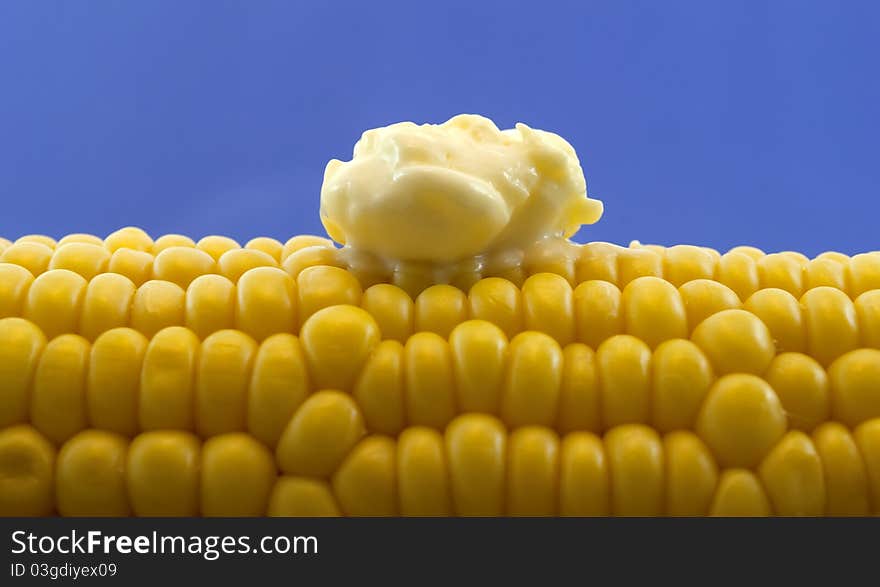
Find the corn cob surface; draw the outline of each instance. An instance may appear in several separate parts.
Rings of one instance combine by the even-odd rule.
[[[360,263],[322,237],[298,236],[284,243],[263,237],[241,245],[226,237],[151,236],[128,227],[102,239],[89,234],[0,240],[0,515],[864,515],[880,513],[880,253],[803,255],[739,247],[723,254],[701,247],[617,246],[601,242],[530,253],[517,267],[463,266],[441,278],[417,265],[386,268]]]

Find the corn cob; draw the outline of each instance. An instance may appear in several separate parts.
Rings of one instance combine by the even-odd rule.
[[[536,254],[511,274],[469,268],[438,284],[426,273],[366,271],[321,237],[252,240],[243,248],[231,239],[210,236],[197,242],[174,234],[153,240],[141,230],[124,229],[109,236],[25,237],[0,246],[0,515],[862,515],[880,512],[880,254],[823,254],[811,260],[796,253],[768,254],[743,246],[723,254],[701,247],[586,244],[563,256]]]

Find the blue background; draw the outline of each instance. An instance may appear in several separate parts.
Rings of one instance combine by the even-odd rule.
[[[215,232],[245,240],[261,234],[283,239],[297,233],[322,232],[317,213],[323,167],[330,157],[348,159],[361,130],[402,120],[438,123],[459,112],[483,113],[505,128],[518,121],[563,134],[579,152],[592,196],[604,200],[607,213],[600,223],[579,232],[578,240],[704,244],[724,249],[739,243],[814,254],[830,249],[851,253],[880,248],[880,207],[878,151],[880,80],[877,67],[880,3],[872,2],[477,2],[279,2],[98,1],[56,2],[20,0],[0,4],[0,235],[94,233],[103,236],[126,224],[140,225],[154,235],[177,231],[197,238]]]

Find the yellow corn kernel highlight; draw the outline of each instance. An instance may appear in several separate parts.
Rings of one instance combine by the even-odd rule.
[[[880,290],[873,290],[862,294],[854,301],[859,327],[861,346],[871,348],[880,349]]]
[[[252,249],[233,249],[224,253],[217,261],[217,271],[235,284],[246,271],[259,267],[278,267],[278,263],[268,254],[258,250]]]
[[[134,514],[140,517],[196,516],[199,512],[200,453],[201,447],[199,440],[190,433],[173,430],[163,430],[143,433],[131,442],[127,456],[125,471],[130,504]]]
[[[867,291],[880,289],[880,255],[869,253],[855,255],[851,258],[847,267],[847,278],[850,290],[849,293],[852,298],[855,298]]]
[[[618,269],[617,262],[618,250],[616,246],[609,243],[596,242],[583,245],[575,265],[576,275],[576,282],[580,283],[592,280],[600,280],[615,284],[618,280]]]
[[[154,260],[153,273],[154,278],[175,283],[185,290],[196,277],[201,275],[214,272],[216,264],[213,258],[208,254],[196,248],[187,246],[172,246],[157,252]]]
[[[233,328],[235,321],[236,293],[235,285],[228,279],[220,275],[207,274],[198,277],[192,281],[186,291],[185,302],[185,326],[194,332],[198,337],[203,339],[216,331]]]
[[[408,516],[449,516],[452,512],[450,481],[443,436],[435,430],[424,427],[409,427],[398,437],[396,460],[400,514]]]
[[[50,515],[54,508],[54,488],[55,450],[49,441],[29,425],[17,425],[0,429],[0,516],[17,516],[26,517]]]
[[[257,237],[250,240],[245,244],[245,248],[248,249],[257,250],[267,254],[274,259],[276,263],[280,263],[284,245],[275,239],[267,237]]]
[[[784,253],[772,253],[764,256],[756,261],[759,275],[759,279],[762,289],[771,288],[777,288],[787,291],[798,299],[803,293],[803,276],[802,261]]]
[[[393,285],[381,283],[371,286],[364,291],[361,300],[361,307],[374,318],[380,329],[383,339],[389,339],[404,343],[414,330],[414,302],[405,291]]]
[[[213,235],[201,238],[195,245],[198,249],[210,255],[215,261],[219,261],[223,254],[232,250],[237,250],[241,248],[240,244],[236,241],[228,237]]]
[[[717,278],[718,282],[726,286],[736,293],[740,300],[745,300],[759,289],[759,274],[755,259],[742,251],[732,251],[723,255],[718,265]]]
[[[500,328],[489,322],[482,320],[471,320],[462,323],[454,328],[449,338],[458,409],[463,412],[479,412],[495,414],[499,411],[509,345],[507,338]]]
[[[722,517],[762,517],[771,515],[771,508],[769,500],[757,476],[749,470],[741,469],[732,469],[722,472],[710,509],[710,515]]]
[[[523,315],[521,290],[508,280],[495,277],[479,280],[469,291],[468,298],[469,314],[471,318],[484,320],[492,323],[499,327],[509,339],[523,330]]]
[[[554,247],[535,247],[526,251],[521,264],[527,275],[534,275],[543,273],[556,275],[566,281],[571,286],[576,280],[575,259]]]
[[[138,288],[134,296],[131,309],[131,327],[143,333],[146,337],[151,338],[161,330],[167,327],[183,325],[185,321],[185,292],[179,285],[167,281],[157,280],[150,280]]]
[[[528,426],[516,430],[511,434],[508,442],[507,487],[507,514],[515,516],[552,516],[557,514],[558,508],[557,498],[559,491],[559,437],[554,431],[544,427]]]
[[[248,387],[250,382],[253,359],[257,351],[257,345],[249,336],[237,330],[223,330],[208,336],[201,345],[196,373],[195,399],[196,403],[196,429],[203,438],[219,434],[245,430]]]
[[[324,481],[302,477],[288,476],[283,476],[278,478],[270,497],[268,509],[268,515],[274,517],[336,517],[342,514],[333,496],[328,483]]]
[[[110,234],[104,240],[104,245],[106,249],[112,253],[123,248],[150,253],[152,252],[154,242],[150,236],[141,229],[134,227],[125,227]]]
[[[101,333],[114,328],[128,326],[130,319],[132,301],[136,291],[135,285],[126,277],[111,273],[105,273],[93,278],[88,284],[83,302],[79,325],[79,331],[87,340],[94,341]]]
[[[596,358],[601,388],[602,421],[606,429],[624,424],[649,422],[651,413],[651,351],[643,341],[629,335],[617,335],[603,342],[596,351]]]
[[[784,516],[821,516],[825,510],[825,493],[824,474],[819,456],[810,438],[801,431],[791,431],[773,448],[760,465],[758,471],[776,514]]]
[[[634,280],[627,285],[622,294],[622,302],[626,332],[640,339],[653,348],[664,341],[675,338],[685,338],[688,334],[687,319],[683,302],[677,290],[668,281],[655,277],[642,277]]]
[[[404,348],[397,340],[385,340],[379,343],[367,361],[354,387],[353,396],[362,410],[368,430],[396,436],[404,427],[406,422],[404,373]]]
[[[507,434],[501,422],[492,416],[477,414],[468,414],[455,418],[446,429],[445,438],[446,452],[454,506],[456,514],[467,516],[498,516],[504,514],[507,453]]]
[[[701,406],[714,380],[713,370],[708,360],[700,349],[691,341],[679,339],[667,341],[658,346],[652,357],[651,383],[652,385],[651,420],[658,431],[663,432],[692,429]]]
[[[807,334],[807,346],[809,354],[825,367],[839,356],[858,347],[859,343],[858,321],[854,305],[845,293],[837,289],[823,286],[815,288],[805,293],[801,298],[800,303],[802,307]]]
[[[823,368],[815,359],[800,353],[781,353],[774,358],[764,377],[774,390],[786,413],[790,427],[808,432],[830,418],[830,398],[828,378]]]
[[[295,281],[282,270],[270,267],[251,269],[238,280],[236,291],[235,326],[259,341],[277,333],[294,333],[297,328],[297,297]]]
[[[467,319],[467,299],[465,294],[459,289],[450,285],[438,284],[427,288],[418,295],[414,304],[415,332],[432,332],[444,338],[448,337],[453,328]]]
[[[311,396],[301,405],[287,425],[280,438],[276,450],[276,460],[283,473],[321,477],[326,477],[333,473],[351,450],[365,433],[363,419],[358,407],[350,396],[336,391],[319,391]]]
[[[139,425],[142,430],[176,429],[185,430],[194,430],[195,383],[194,379],[200,344],[198,338],[189,330],[183,327],[169,327],[156,334],[149,342],[144,357],[141,375],[138,409]]]
[[[664,277],[677,288],[691,280],[702,279],[711,280],[715,274],[716,266],[716,257],[702,247],[686,245],[676,245],[666,249],[664,259]]]
[[[196,244],[191,238],[184,235],[174,234],[169,234],[159,237],[153,244],[152,249],[152,253],[157,256],[162,252],[167,249],[175,247],[186,248],[195,248]]]
[[[501,398],[501,413],[503,421],[511,427],[531,425],[553,426],[556,422],[561,385],[563,356],[562,350],[554,339],[543,333],[532,331],[527,331],[518,335],[511,341],[509,349],[507,373],[504,381]]]
[[[870,502],[867,472],[856,442],[848,429],[836,422],[827,422],[816,429],[812,435],[813,442],[821,461],[824,473],[824,482],[826,493],[826,504],[825,513],[830,516],[864,516],[870,513]]]
[[[830,366],[828,373],[831,389],[831,403],[834,419],[853,428],[870,419],[880,417],[880,393],[878,393],[878,382],[880,382],[880,349],[858,349],[841,356]]]
[[[564,516],[607,516],[610,511],[610,483],[608,473],[608,464],[602,440],[594,434],[585,432],[574,432],[564,437],[561,444],[559,462],[560,460],[559,502],[560,514]]]
[[[14,424],[27,422],[30,405],[30,391],[35,371],[46,344],[46,339],[41,330],[29,321],[19,318],[2,318],[0,322],[0,338],[3,342],[0,346],[0,429]]]
[[[561,432],[588,431],[599,433],[602,429],[601,418],[601,393],[598,375],[598,370],[594,351],[589,347],[580,343],[573,343],[563,348],[563,364],[560,388],[558,416],[558,428]]]
[[[351,390],[358,374],[372,351],[379,342],[381,334],[378,325],[368,313],[358,307],[341,305],[327,307],[317,312],[304,322],[300,337],[312,380],[317,389],[335,389],[343,391]]]
[[[854,437],[865,465],[869,482],[871,506],[873,515],[880,514],[880,418],[876,418],[859,425],[854,432]]]
[[[663,277],[663,258],[654,251],[646,248],[630,248],[620,250],[617,260],[618,262],[618,285],[622,290],[633,280],[644,276]]]
[[[397,514],[396,460],[396,443],[388,437],[376,435],[364,438],[350,453],[333,476],[332,486],[342,511],[348,516],[393,516]]]
[[[110,259],[107,271],[122,275],[128,278],[138,287],[152,278],[154,259],[153,255],[147,252],[126,248],[120,248],[113,253]]]
[[[826,286],[835,288],[845,292],[847,291],[846,275],[846,264],[830,258],[818,258],[810,260],[804,268],[804,285],[805,291],[818,287]]]
[[[85,243],[104,246],[104,240],[95,235],[83,233],[71,233],[59,239],[56,246],[59,247],[69,243]]]
[[[58,269],[66,269],[74,272],[89,280],[106,271],[109,263],[110,254],[103,246],[85,243],[68,243],[57,247],[54,251],[48,267],[49,270]]]
[[[331,245],[323,245],[321,246],[309,246],[296,251],[287,256],[282,263],[283,270],[289,274],[292,278],[296,279],[301,271],[309,267],[316,266],[342,266],[338,256],[338,250]]]
[[[86,401],[85,397],[86,375],[90,352],[90,344],[84,338],[73,334],[64,334],[50,341],[46,346],[41,356],[34,375],[30,407],[30,421],[43,435],[56,444],[60,444],[87,426]]]
[[[697,279],[688,282],[679,287],[679,292],[687,315],[688,333],[692,332],[702,321],[714,314],[724,310],[741,308],[741,302],[736,293],[728,287],[719,282],[706,279]]]
[[[613,428],[605,436],[604,442],[608,460],[611,492],[611,502],[614,515],[623,516],[660,516],[664,510],[664,459],[663,448],[660,438],[654,430],[639,424],[628,424]]]
[[[708,448],[698,436],[688,431],[679,431],[668,434],[663,440],[663,447],[666,468],[665,509],[667,515],[676,516],[704,516],[708,514],[718,480],[718,468]]]
[[[105,332],[96,339],[91,348],[86,387],[86,400],[89,423],[95,428],[114,432],[132,438],[138,431],[139,400],[142,368],[148,342],[142,334],[129,328],[117,328]]]
[[[413,335],[404,346],[404,365],[405,403],[409,422],[416,425],[424,425],[442,429],[456,414],[455,398],[456,394],[454,381],[451,350],[447,341],[438,335],[430,332],[424,332]]]
[[[696,424],[696,431],[712,450],[721,465],[725,467],[752,467],[757,465],[770,450],[782,437],[786,430],[786,417],[781,404],[773,390],[763,379],[747,374],[732,374],[720,378],[711,388],[698,416]]]
[[[306,363],[299,340],[291,334],[276,334],[263,341],[254,359],[247,401],[247,428],[251,435],[271,447],[275,447],[288,422],[309,394],[310,387]]]
[[[300,250],[309,247],[318,246],[334,248],[334,244],[331,240],[325,237],[310,235],[298,235],[287,240],[283,246],[281,257],[282,261],[286,260],[290,255]]]
[[[624,315],[622,307],[622,292],[612,283],[596,280],[591,280],[579,284],[573,293],[577,340],[595,349],[607,339],[618,334],[624,333]]]
[[[722,374],[741,372],[761,375],[766,371],[776,351],[770,332],[763,322],[753,314],[744,310],[726,310],[711,316],[702,322],[694,331],[691,340],[699,346],[709,359],[717,373]]]
[[[778,352],[805,352],[807,348],[807,339],[802,307],[798,301],[790,292],[777,288],[769,288],[760,290],[747,299],[743,308],[758,317],[768,328],[775,342]]]
[[[20,266],[9,263],[0,263],[0,318],[21,316],[27,293],[34,280],[33,275],[26,269]]]
[[[58,269],[41,274],[32,283],[24,306],[23,317],[33,322],[43,331],[47,338],[52,338],[60,334],[77,332],[82,304],[85,294],[87,283],[83,277],[68,270]]]
[[[8,263],[17,265],[26,269],[34,276],[38,276],[47,270],[49,264],[54,250],[44,244],[33,242],[16,242],[16,243],[4,249],[0,254],[0,262]]]
[[[213,437],[205,442],[202,448],[200,470],[200,495],[201,515],[206,516],[239,517],[248,516],[263,516],[267,510],[270,495],[276,480],[276,471],[273,456],[265,446],[245,433],[229,433]]]
[[[97,430],[87,430],[77,434],[66,442],[58,453],[55,480],[55,498],[59,514],[63,516],[129,516],[130,511],[125,480],[125,469],[128,445],[128,439],[113,433]]]
[[[539,273],[528,278],[523,285],[522,290],[524,324],[526,330],[544,332],[556,340],[560,346],[564,346],[574,341],[576,332],[574,316],[573,299],[573,294],[570,283],[561,276],[549,273]]]

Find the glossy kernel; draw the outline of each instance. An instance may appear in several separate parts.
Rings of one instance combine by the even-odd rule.
[[[459,289],[450,285],[438,284],[427,288],[418,295],[414,303],[415,332],[433,332],[444,338],[448,337],[452,329],[467,319],[467,299],[465,294]]]
[[[829,367],[828,374],[830,383],[832,412],[834,419],[853,428],[863,422],[880,416],[880,349],[858,349],[841,356]]]
[[[421,332],[409,338],[404,348],[404,369],[405,401],[408,422],[415,425],[423,425],[441,429],[446,426],[456,413],[455,399],[456,395],[451,350],[447,341],[438,335],[430,332]]]
[[[281,333],[271,336],[261,343],[254,359],[247,400],[247,430],[256,438],[271,447],[275,446],[290,419],[309,394],[310,388],[308,372],[304,355],[299,341],[295,336]]]
[[[575,325],[573,303],[573,293],[569,282],[559,275],[548,273],[538,273],[528,278],[522,286],[524,324],[526,330],[543,332],[554,338],[562,347],[575,339]]]
[[[545,334],[528,330],[516,336],[510,343],[508,359],[507,376],[504,381],[501,402],[501,410],[502,418],[507,425],[513,427],[531,425],[553,426],[556,420],[561,385],[563,353],[557,342]]]
[[[458,409],[464,412],[478,412],[498,414],[501,398],[501,391],[506,369],[509,344],[507,338],[501,329],[489,322],[482,320],[470,320],[455,327],[449,336]]]
[[[706,354],[716,371],[720,374],[740,372],[762,375],[769,365],[776,352],[775,346],[769,330],[759,318],[744,310],[726,310],[711,316],[702,322],[694,331],[691,338]]]
[[[414,329],[414,302],[407,293],[394,285],[381,283],[369,287],[365,290],[361,299],[361,307],[374,318],[380,329],[383,339],[391,339],[404,344]]]
[[[613,428],[605,436],[604,441],[608,459],[611,484],[611,502],[614,515],[623,516],[658,516],[664,512],[664,455],[661,441],[654,429],[638,424],[629,424]]]
[[[701,406],[714,380],[713,370],[707,358],[695,344],[687,340],[677,339],[667,341],[656,348],[652,358],[651,382],[652,386],[652,422],[659,432],[670,432],[676,430],[691,430]]]
[[[652,348],[669,339],[686,337],[688,333],[687,321],[684,304],[677,290],[668,281],[655,277],[642,277],[634,280],[627,285],[622,294],[622,302],[627,333],[641,339]]]
[[[49,441],[29,425],[18,425],[0,429],[0,516],[49,516],[54,509],[54,486],[55,450]]]
[[[624,314],[622,306],[622,292],[612,283],[594,280],[581,283],[574,291],[574,306],[577,340],[595,349],[607,339],[615,335],[624,333]]]
[[[125,480],[125,466],[129,440],[116,434],[99,430],[85,430],[66,442],[58,454],[55,481],[55,497],[59,514],[63,516],[129,516],[130,511]]]
[[[649,422],[651,413],[651,351],[643,341],[629,335],[618,335],[607,340],[595,351],[601,389],[602,422],[606,429],[623,424]]]
[[[445,434],[445,442],[453,502],[456,514],[468,516],[499,516],[505,513],[505,491],[507,459],[507,435],[502,423],[492,416],[477,414],[467,414],[454,419],[447,428]]]

